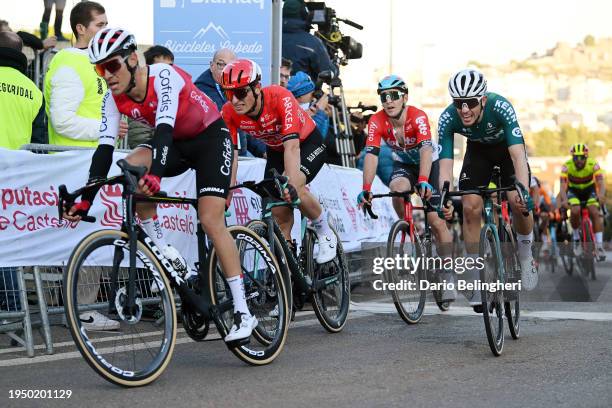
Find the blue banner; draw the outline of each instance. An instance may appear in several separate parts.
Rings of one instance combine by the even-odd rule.
[[[194,80],[203,72],[207,70],[215,52],[222,48],[232,49],[239,58],[248,58],[254,60],[261,66],[263,73],[262,84],[266,85],[270,83],[272,44],[272,0],[155,0],[154,19],[154,43],[171,49],[175,57],[175,63],[191,74]]]

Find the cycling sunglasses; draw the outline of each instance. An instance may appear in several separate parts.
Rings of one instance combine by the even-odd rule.
[[[249,92],[250,88],[251,87],[241,87],[243,88],[229,89],[225,90],[225,94],[227,98],[227,100],[231,102],[234,96],[239,100],[244,100],[247,96]]]
[[[110,74],[114,74],[121,69],[122,65],[127,59],[129,55],[125,56],[125,57],[117,59],[112,59],[101,63],[95,64],[95,70],[98,75],[102,77],[104,76],[105,72],[109,72]]]
[[[586,160],[586,156],[582,155],[575,155],[571,158],[573,158],[573,161],[584,161]]]
[[[399,100],[404,94],[403,92],[397,91],[389,91],[380,94],[380,99],[381,103],[385,103],[386,102]]]
[[[466,104],[469,109],[472,109],[479,105],[481,99],[479,98],[455,98],[457,99],[453,99],[453,104],[455,108],[460,110],[463,108],[463,104]]]

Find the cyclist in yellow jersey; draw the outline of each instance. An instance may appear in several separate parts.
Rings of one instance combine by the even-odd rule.
[[[564,208],[571,208],[570,221],[573,229],[574,251],[578,257],[582,249],[580,243],[580,201],[587,201],[587,206],[594,228],[598,260],[601,261],[605,260],[605,252],[603,248],[603,222],[599,215],[599,205],[605,205],[605,190],[604,173],[595,159],[588,157],[588,148],[586,144],[578,143],[571,148],[572,159],[567,161],[562,168],[560,183],[560,205]]]

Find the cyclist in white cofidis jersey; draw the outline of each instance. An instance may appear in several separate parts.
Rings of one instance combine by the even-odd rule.
[[[140,192],[151,196],[159,191],[161,177],[178,175],[191,168],[195,170],[198,201],[198,214],[201,225],[214,244],[231,290],[234,301],[234,324],[224,340],[229,342],[249,337],[258,323],[247,307],[238,250],[225,224],[225,204],[229,189],[232,169],[235,164],[233,146],[228,130],[213,102],[193,85],[190,76],[178,67],[162,63],[139,67],[134,36],[126,30],[107,28],[98,32],[90,42],[88,49],[89,57],[99,75],[105,79],[109,89],[103,100],[99,144],[93,156],[89,172],[89,183],[106,177],[110,168],[121,115],[125,114],[133,119],[155,128],[152,138],[146,143],[139,146],[125,158],[131,165],[146,166],[149,171],[139,182]],[[194,273],[179,253],[165,242],[154,203],[137,203],[137,211],[145,231],[162,252],[183,275],[184,280]],[[90,191],[66,213],[65,218],[76,222],[88,212],[97,191]]]

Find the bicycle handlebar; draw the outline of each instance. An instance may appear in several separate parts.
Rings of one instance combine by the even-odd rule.
[[[405,200],[410,200],[410,195],[417,193],[417,191],[413,186],[411,189],[403,192],[391,191],[387,193],[371,195],[370,198],[372,200],[376,198],[395,197],[399,197]],[[372,211],[372,207],[370,203],[365,203],[363,206],[364,215],[367,212],[369,216],[373,219],[378,219],[378,216]],[[433,207],[428,200],[423,200],[424,207],[417,207],[417,209],[423,208],[423,209],[427,208],[428,209]]]
[[[127,188],[128,193],[135,194],[138,187],[138,180],[148,172],[146,166],[135,166],[131,165],[124,159],[117,160],[117,164],[122,170],[122,174],[93,182],[72,192],[68,192],[67,187],[63,184],[58,187],[59,194],[58,207],[59,218],[62,219],[66,210],[71,208],[74,204],[77,198],[81,196],[84,192],[99,188],[105,185],[122,184],[124,187],[124,192]],[[96,221],[96,217],[90,216],[80,211],[75,214],[80,215],[82,221],[88,222],[92,223]],[[159,191],[155,196],[162,197],[167,197],[167,192]]]
[[[289,180],[287,176],[282,175],[275,169],[271,169],[272,177],[263,179],[259,183],[252,180],[243,182],[243,183],[230,187],[230,190],[242,188],[247,188],[263,198],[269,198],[277,200],[284,201],[282,197],[284,194],[284,189]],[[290,203],[286,203],[287,205],[295,208],[301,204],[301,200],[298,198]]]

